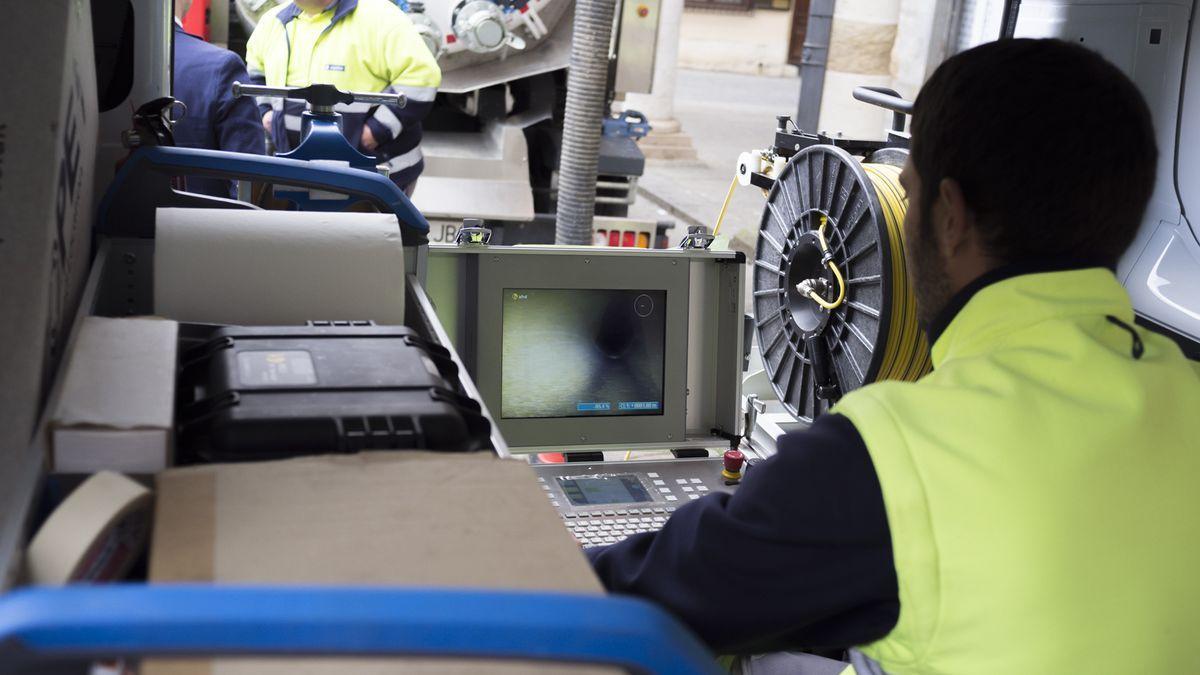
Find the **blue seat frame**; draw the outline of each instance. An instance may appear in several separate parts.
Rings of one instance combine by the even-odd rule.
[[[611,665],[636,673],[667,675],[715,675],[721,672],[713,658],[689,631],[660,609],[641,600],[609,596],[538,592],[413,589],[389,587],[293,587],[119,584],[115,585],[20,589],[0,597],[0,672],[19,663],[104,657],[273,655],[288,656],[413,656],[546,661]]]

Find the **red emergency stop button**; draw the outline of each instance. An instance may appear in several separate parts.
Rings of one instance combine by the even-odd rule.
[[[649,15],[650,11],[648,6],[644,5],[637,5],[637,15],[641,18],[645,18]]]
[[[745,457],[741,451],[737,450],[729,450],[724,453],[722,475],[726,480],[733,481],[739,480],[742,476]]]

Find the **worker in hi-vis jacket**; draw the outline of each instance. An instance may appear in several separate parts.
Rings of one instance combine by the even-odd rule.
[[[342,114],[343,132],[352,145],[388,166],[392,180],[410,195],[424,166],[420,145],[423,120],[431,108],[442,76],[436,61],[404,12],[387,0],[297,0],[269,11],[259,22],[247,44],[247,64],[252,82],[274,87],[329,84],[345,91],[404,93],[408,101],[404,107],[362,103],[340,104],[334,108]],[[265,98],[258,100],[263,123],[279,153],[297,146],[306,102]]]
[[[755,655],[741,664],[752,673],[1159,673],[1200,671],[1200,500],[1200,379],[1175,342],[1136,323],[1130,297],[1113,271],[1136,235],[1155,184],[1157,155],[1150,111],[1131,80],[1093,51],[1063,41],[1008,39],[971,49],[943,62],[918,94],[912,119],[911,151],[901,177],[909,202],[904,224],[905,262],[932,351],[933,371],[917,382],[881,381],[850,392],[808,429],[780,437],[776,455],[751,467],[736,493],[707,496],[680,506],[660,530],[587,552],[609,591],[646,597],[669,609],[719,653]]]

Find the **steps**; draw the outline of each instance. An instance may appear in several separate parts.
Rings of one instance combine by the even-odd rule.
[[[698,160],[697,152],[689,135],[681,129],[679,122],[675,120],[657,121],[651,120],[652,132],[637,143],[647,160]]]

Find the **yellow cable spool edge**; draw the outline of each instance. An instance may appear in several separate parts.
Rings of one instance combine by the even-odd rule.
[[[906,272],[904,243],[902,226],[907,206],[903,190],[899,182],[900,168],[889,165],[868,163],[863,166],[873,185],[883,209],[890,248],[892,291],[891,314],[882,363],[876,379],[914,381],[931,371],[930,352],[926,338],[918,323],[915,298]]]

